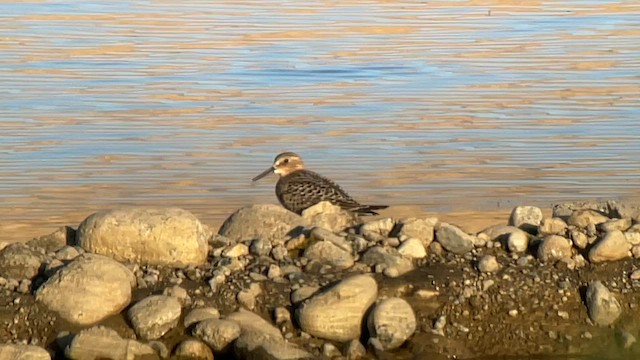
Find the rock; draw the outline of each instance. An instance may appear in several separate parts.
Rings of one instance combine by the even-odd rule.
[[[479,234],[475,236],[471,239],[474,241],[474,246],[478,248],[484,247],[486,246],[490,248],[496,244],[492,243],[489,245],[490,244],[490,240],[486,234]]]
[[[631,245],[640,245],[640,223],[632,226],[624,233],[627,240]]]
[[[637,341],[635,337],[635,336],[628,331],[624,329],[618,329],[616,332],[616,339],[619,345],[624,349],[628,349]]]
[[[458,254],[464,254],[473,250],[474,238],[457,227],[446,223],[440,223],[436,230],[436,239],[446,250]]]
[[[217,308],[210,307],[203,308],[196,308],[190,311],[185,317],[183,323],[185,328],[189,328],[192,325],[205,320],[212,319],[220,319],[220,314]]]
[[[268,241],[264,239],[260,238],[252,241],[250,247],[250,254],[254,255],[255,256],[268,256],[272,250],[273,248],[272,244]]]
[[[267,273],[267,278],[270,279],[274,279],[281,278],[282,276],[282,271],[280,267],[278,265],[274,264],[270,264]]]
[[[238,244],[233,245],[225,250],[222,254],[224,257],[231,258],[236,258],[248,255],[249,253],[249,249],[247,245],[240,243],[236,243]]]
[[[410,258],[417,259],[421,259],[427,256],[427,253],[423,241],[417,238],[409,238],[401,244],[398,248],[398,253],[403,256]]]
[[[177,208],[130,208],[98,212],[88,217],[79,226],[76,239],[79,246],[89,252],[105,255],[120,261],[128,261],[143,264],[155,264],[181,267],[189,265],[198,265],[206,262],[208,251],[207,240],[209,236],[209,232],[194,215],[187,211]]]
[[[55,255],[56,259],[63,261],[69,261],[74,259],[80,255],[80,253],[76,247],[70,246],[65,245],[57,251],[56,251]]]
[[[434,334],[445,337],[444,329],[447,323],[447,321],[446,316],[442,315],[434,322],[433,329],[430,331]]]
[[[360,262],[383,270],[388,277],[398,277],[414,269],[413,262],[408,258],[401,256],[398,251],[392,248],[388,248],[379,246],[375,246],[366,251],[361,258]]]
[[[594,281],[589,284],[586,294],[586,303],[590,319],[596,324],[602,326],[607,326],[615,322],[622,312],[621,306],[617,299],[613,295],[600,281]]]
[[[359,340],[354,339],[347,343],[343,352],[347,360],[353,360],[362,359],[366,357],[366,350],[364,346]]]
[[[444,250],[441,244],[437,242],[432,242],[429,246],[429,253],[430,253],[437,256],[442,257],[444,253]]]
[[[591,262],[595,263],[599,262],[620,260],[631,256],[630,250],[632,245],[628,243],[624,234],[619,229],[608,233],[590,249],[588,257]]]
[[[173,287],[169,287],[164,289],[162,293],[162,295],[169,296],[171,296],[175,298],[180,302],[181,306],[185,306],[190,304],[191,303],[191,299],[188,294],[187,290],[183,288],[178,285],[174,285]]]
[[[42,254],[22,243],[13,243],[0,250],[0,276],[5,278],[22,279],[34,279],[38,274],[41,266],[44,261],[44,257]]]
[[[29,241],[25,244],[33,249],[43,249],[45,253],[55,252],[67,245],[71,245],[75,243],[75,231],[73,228],[66,226],[62,226],[52,233]]]
[[[609,220],[609,218],[597,211],[589,209],[585,209],[583,210],[578,210],[573,212],[567,221],[568,225],[575,226],[579,228],[585,228],[589,225],[597,225],[605,222]]]
[[[515,231],[509,234],[507,241],[507,247],[510,252],[515,253],[520,253],[524,252],[528,249],[529,241],[529,234],[523,231],[518,229],[518,231]]]
[[[625,231],[632,226],[632,222],[631,218],[624,218],[620,219],[611,219],[605,222],[601,223],[597,226],[597,229],[602,232],[611,232],[617,230],[621,231]]]
[[[241,335],[241,329],[237,322],[229,320],[213,319],[208,319],[200,322],[194,327],[193,335],[200,339],[212,348],[216,352],[226,352],[229,348],[231,343]]]
[[[608,213],[614,215],[611,217],[623,218],[627,217],[631,219],[636,223],[640,222],[640,204],[626,203],[620,203],[615,201],[609,200],[606,204],[608,211]]]
[[[278,261],[282,261],[286,258],[288,257],[288,252],[286,248],[284,246],[278,245],[273,248],[271,252],[271,256],[274,260]]]
[[[485,256],[481,257],[478,263],[478,270],[483,273],[493,273],[497,272],[500,268],[500,265],[497,260],[495,256],[491,255],[483,255]]]
[[[359,338],[364,314],[377,298],[377,283],[370,275],[356,275],[345,279],[325,291],[321,292],[306,300],[296,311],[297,321],[303,331],[321,338],[336,341],[347,341]]]
[[[378,303],[368,317],[368,329],[371,337],[377,339],[385,350],[391,350],[399,347],[416,331],[417,321],[412,307],[404,300],[400,298],[389,298]]]
[[[631,250],[632,254],[632,256],[636,259],[640,258],[640,245],[634,245]]]
[[[564,234],[565,230],[566,230],[567,226],[566,222],[560,218],[556,217],[551,218],[544,218],[538,228],[538,233],[541,235],[560,235]]]
[[[157,355],[152,347],[134,340],[124,339],[120,337],[116,331],[102,326],[98,326],[84,330],[74,337],[70,344],[65,350],[66,358],[78,360],[99,359],[134,359],[140,357],[147,359],[157,359]]]
[[[136,283],[136,279],[134,275],[127,267],[105,256],[85,254],[80,256],[49,278],[36,292],[36,300],[44,305],[50,310],[58,313],[60,317],[71,323],[82,326],[90,325],[100,321],[123,310],[129,303],[131,299],[131,292]]]
[[[336,346],[330,343],[324,343],[322,346],[321,352],[324,357],[330,359],[336,358],[337,357],[341,357],[342,354]]]
[[[337,235],[330,231],[323,228],[318,227],[314,227],[310,233],[310,241],[327,241],[332,243],[340,248],[345,251],[351,253],[352,251],[352,247],[349,241],[347,241],[345,237]]]
[[[327,241],[319,241],[321,242],[316,242],[309,246],[304,252],[304,257],[309,259],[318,261],[324,264],[328,264],[337,269],[340,270],[348,269],[354,265],[355,261],[350,252],[345,250],[331,242]]]
[[[150,341],[148,344],[155,352],[161,359],[168,359],[170,354],[169,355],[169,350],[165,344],[163,342],[159,341]]]
[[[241,329],[241,335],[234,343],[234,351],[237,357],[241,359],[270,359],[276,360],[313,359],[312,355],[285,340],[279,330],[263,319],[259,316],[251,312],[242,309],[237,312],[230,314],[227,319],[237,322]]]
[[[382,243],[382,245],[391,247],[396,248],[401,244],[400,239],[396,237],[389,237],[385,239],[384,239]]]
[[[574,246],[579,249],[585,249],[589,243],[588,236],[579,230],[573,229],[575,230],[571,230],[570,235]]]
[[[316,293],[319,289],[319,287],[315,286],[303,286],[298,289],[292,292],[290,297],[291,299],[291,303],[295,305],[309,298]]]
[[[25,294],[30,293],[32,284],[31,280],[27,279],[24,279],[20,281],[19,285],[16,289],[17,292],[23,294]]]
[[[558,204],[554,204],[553,209],[553,217],[559,217],[564,219],[568,219],[575,211],[586,210],[594,210],[601,213],[605,214],[609,211],[609,207],[605,202],[580,201],[576,202],[571,202]]]
[[[278,205],[270,204],[258,204],[242,208],[234,212],[222,225],[218,233],[235,242],[248,240],[263,239],[273,244],[282,244],[280,242],[288,236],[297,236],[307,224],[301,216],[289,211]]]
[[[339,232],[356,224],[357,222],[357,216],[327,201],[323,201],[306,209],[302,213],[302,217],[309,225],[326,229],[335,232]]]
[[[486,236],[490,241],[496,241],[502,244],[506,244],[508,237],[513,233],[522,233],[528,236],[528,233],[522,230],[517,227],[509,225],[504,225],[500,224],[498,225],[494,225],[486,228],[477,234],[478,237],[482,236]]]
[[[439,221],[438,218],[432,217],[426,218],[409,218],[403,219],[400,223],[401,226],[397,236],[405,236],[408,238],[414,238],[420,240],[424,248],[426,248],[430,245],[434,238],[434,230]]]
[[[280,306],[281,307],[276,307],[274,311],[274,321],[276,325],[280,325],[288,323],[292,322],[291,321],[291,314],[287,308]]]
[[[376,242],[385,240],[391,233],[395,226],[394,220],[390,218],[382,218],[384,219],[375,220],[364,223],[360,228],[360,232],[367,240]]]
[[[539,245],[537,254],[539,259],[544,262],[556,261],[567,257],[571,257],[572,253],[572,249],[571,242],[567,239],[561,236],[555,235],[550,235],[545,237],[541,244]]]
[[[213,360],[214,356],[212,350],[204,343],[200,341],[193,339],[187,339],[178,344],[178,345],[174,351],[174,356],[179,359],[200,360]]]
[[[140,301],[134,305],[127,311],[127,315],[136,334],[141,338],[148,340],[158,339],[177,325],[181,314],[181,306],[179,302],[175,297],[160,295],[152,295]]]
[[[262,293],[262,289],[259,283],[251,283],[249,287],[239,292],[236,297],[239,304],[250,310],[255,308],[257,296]]]
[[[509,221],[509,225],[517,227],[529,233],[536,233],[538,228],[541,223],[543,216],[541,209],[537,207],[531,206],[516,206],[512,211]]]
[[[0,359],[13,360],[51,360],[51,356],[46,350],[37,346],[30,345],[16,344],[0,344]]]

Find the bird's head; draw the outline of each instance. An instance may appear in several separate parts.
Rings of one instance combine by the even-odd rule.
[[[270,167],[260,174],[251,180],[255,182],[272,173],[282,176],[285,176],[295,171],[304,169],[304,164],[300,156],[292,152],[285,152],[276,156],[273,163],[271,167]]]

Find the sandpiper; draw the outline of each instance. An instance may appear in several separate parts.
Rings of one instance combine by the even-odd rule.
[[[279,175],[280,177],[276,185],[276,194],[279,201],[286,209],[299,214],[304,210],[322,201],[327,201],[344,209],[362,215],[377,215],[376,210],[388,208],[384,205],[362,205],[349,196],[341,187],[332,181],[312,171],[305,169],[304,164],[300,156],[292,152],[285,152],[276,156],[271,167],[251,180],[255,182],[272,173]]]

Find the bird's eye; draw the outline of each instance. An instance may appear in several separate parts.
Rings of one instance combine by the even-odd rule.
[[[289,159],[284,159],[282,163],[285,164],[287,164],[289,161]]]

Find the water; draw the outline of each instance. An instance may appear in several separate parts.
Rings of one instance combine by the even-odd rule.
[[[0,2],[0,228],[5,238],[23,238],[63,224],[75,224],[96,210],[124,205],[174,205],[189,209],[215,228],[236,207],[257,202],[275,202],[272,181],[252,186],[249,179],[267,167],[277,153],[286,150],[300,152],[309,167],[341,183],[354,197],[365,202],[414,205],[431,212],[506,207],[526,202],[541,205],[572,199],[638,198],[640,144],[640,5],[637,1],[386,1],[89,1],[46,0],[34,2]]]

